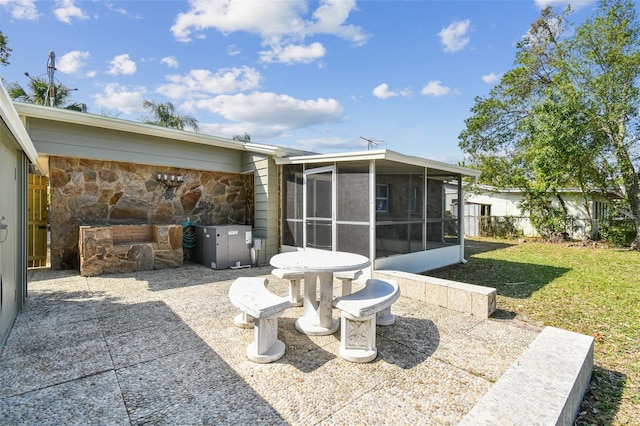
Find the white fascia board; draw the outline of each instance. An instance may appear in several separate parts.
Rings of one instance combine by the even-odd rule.
[[[454,165],[434,160],[432,160],[420,157],[406,155],[393,151],[387,151],[387,155],[386,159],[393,161],[425,167],[429,169],[432,168],[466,176],[479,177],[482,171],[461,166]]]
[[[18,113],[13,104],[13,103],[5,89],[4,86],[0,85],[0,114],[2,119],[6,124],[9,130],[14,136],[32,164],[36,165],[42,171],[42,166],[38,163],[38,153],[24,126]]]
[[[362,152],[351,152],[332,154],[316,154],[293,156],[282,158],[276,158],[276,165],[293,164],[308,164],[329,162],[333,162],[356,161],[360,160],[383,159],[385,158],[383,153],[371,151],[366,151]]]
[[[341,153],[335,154],[320,154],[281,158],[276,158],[276,165],[293,164],[307,164],[327,162],[337,162],[367,160],[386,160],[406,164],[414,165],[431,169],[436,169],[466,176],[479,177],[481,171],[464,167],[458,166],[424,158],[406,155],[384,149],[380,150],[373,150]]]

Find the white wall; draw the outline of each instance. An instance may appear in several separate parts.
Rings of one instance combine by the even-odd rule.
[[[518,217],[517,227],[522,231],[524,236],[530,237],[539,235],[529,220],[528,215],[524,216],[518,205],[522,198],[521,192],[503,192],[501,193],[491,193],[473,194],[469,193],[466,202],[471,203],[482,204],[491,206],[491,216],[497,217],[504,216]],[[562,197],[566,207],[568,215],[576,218],[576,223],[580,228],[575,230],[571,236],[573,238],[578,239],[586,237],[586,227],[588,229],[589,219],[582,195],[577,193],[563,193]],[[560,207],[560,204],[556,197],[550,197],[551,204],[556,207]],[[593,208],[591,204],[589,208]]]

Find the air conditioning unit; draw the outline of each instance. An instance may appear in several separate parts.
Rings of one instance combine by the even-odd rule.
[[[195,226],[196,235],[195,256],[194,260],[198,263],[213,269],[220,269],[250,267],[251,263],[252,231],[251,226],[241,225],[218,225],[214,226]]]

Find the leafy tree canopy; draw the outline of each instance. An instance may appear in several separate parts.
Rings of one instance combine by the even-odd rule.
[[[237,134],[232,137],[233,140],[247,142],[251,142],[251,138],[249,134],[245,132],[244,135]]]
[[[541,197],[540,192],[557,197],[563,205],[559,189],[573,186],[582,189],[585,206],[590,213],[587,193],[592,192],[610,193],[606,189],[621,188],[625,213],[634,220],[638,231],[635,244],[640,246],[640,191],[638,183],[640,128],[640,25],[635,14],[635,6],[631,0],[601,0],[593,16],[575,29],[570,20],[571,8],[558,15],[548,6],[532,25],[528,34],[517,46],[514,68],[507,72],[486,97],[477,97],[464,131],[459,135],[459,146],[469,156],[467,163],[482,170],[481,181],[499,186],[521,188],[525,194],[524,208],[530,212],[543,211],[549,196]]]
[[[195,132],[199,132],[199,124],[197,119],[189,115],[183,115],[176,113],[175,107],[171,102],[161,103],[156,103],[147,99],[143,103],[143,108],[153,114],[153,119],[144,119],[143,121],[148,124],[152,124],[164,127],[172,128],[184,131],[185,127],[192,128]]]
[[[78,111],[86,111],[83,104],[69,101],[70,93],[75,89],[71,89],[62,84],[55,84],[52,88],[45,79],[38,77],[29,77],[29,84],[26,89],[16,82],[7,84],[7,92],[11,98],[18,101],[40,105],[50,106]],[[50,104],[53,99],[53,105]]]
[[[8,42],[6,36],[0,30],[0,65],[1,65],[5,66],[10,64],[9,63],[8,59],[11,53],[12,49],[7,46]]]

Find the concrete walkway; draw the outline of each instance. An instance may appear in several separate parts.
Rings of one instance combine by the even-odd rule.
[[[457,424],[534,340],[539,331],[516,326],[506,322],[484,320],[402,297],[391,308],[398,321],[391,327],[378,327],[378,357],[369,364],[353,364],[337,356],[340,333],[328,336],[306,336],[295,331],[294,322],[303,308],[289,308],[279,322],[279,338],[287,345],[284,357],[273,364],[256,364],[247,360],[244,351],[253,338],[253,331],[234,327],[232,318],[238,313],[226,295],[232,280],[239,276],[267,276],[270,290],[285,297],[288,290],[287,282],[270,275],[271,267],[217,271],[194,264],[175,269],[85,278],[72,271],[29,270],[29,300],[18,317],[0,357],[0,424],[181,424],[292,424],[296,425],[335,424]],[[336,281],[336,295],[341,285]]]

